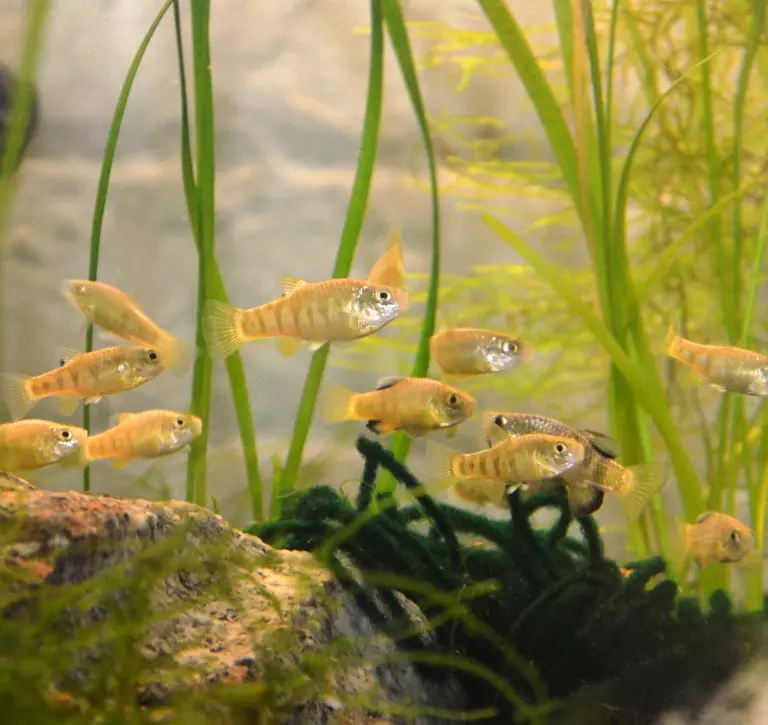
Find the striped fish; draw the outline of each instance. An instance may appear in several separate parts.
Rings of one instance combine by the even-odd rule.
[[[476,404],[473,398],[463,391],[436,380],[424,378],[398,377],[381,378],[374,391],[356,394],[340,386],[334,386],[329,389],[324,399],[323,406],[326,419],[330,421],[359,420],[367,421],[367,428],[378,435],[387,435],[395,431],[402,430],[412,437],[418,437],[439,429],[451,429],[474,414]]]
[[[157,349],[140,346],[130,347],[116,346],[90,352],[86,354],[68,350],[61,351],[60,367],[40,375],[32,376],[4,373],[0,375],[0,393],[13,419],[20,420],[41,400],[50,397],[56,397],[60,412],[65,415],[73,415],[81,398],[86,404],[98,402],[102,396],[123,392],[137,387],[156,377],[166,369],[163,359]]]
[[[161,352],[169,370],[181,375],[188,369],[192,356],[190,347],[156,324],[132,298],[120,289],[102,282],[72,279],[64,282],[62,286],[62,294],[85,316],[86,320],[112,335],[157,349]]]
[[[532,434],[519,437],[510,437],[497,443],[488,449],[468,454],[454,454],[450,449],[432,443],[430,455],[440,479],[460,479],[483,478],[495,481],[524,483],[553,478],[578,465],[584,460],[586,449],[584,444],[578,440],[545,434]]]
[[[695,343],[675,334],[670,329],[665,342],[665,351],[668,356],[687,366],[712,386],[722,392],[732,392],[754,396],[768,396],[768,356],[749,350],[732,346],[710,345]]]
[[[129,461],[139,458],[150,459],[170,455],[190,444],[202,432],[202,421],[198,417],[185,413],[158,409],[145,411],[138,413],[121,413],[116,417],[114,426],[100,434],[89,436],[85,446],[85,459],[90,462],[103,459],[112,459],[112,466],[118,470],[124,467]]]
[[[311,342],[310,349],[314,351],[326,343],[355,340],[373,334],[398,317],[408,306],[408,296],[403,290],[354,279],[337,279],[313,283],[289,277],[284,279],[284,294],[271,302],[252,308],[244,309],[213,300],[207,300],[204,310],[204,335],[210,351],[225,358],[233,354],[247,341],[268,338],[278,338],[280,352],[286,356],[294,355],[303,341]]]

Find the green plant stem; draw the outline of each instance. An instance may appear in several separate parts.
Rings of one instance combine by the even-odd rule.
[[[349,275],[367,207],[372,177],[377,155],[383,92],[383,63],[384,51],[381,0],[371,0],[371,38],[368,89],[358,164],[333,272],[333,278],[343,278]],[[314,353],[304,385],[288,454],[281,475],[275,478],[271,499],[270,515],[273,519],[279,516],[282,499],[294,489],[317,401],[319,391],[331,346],[327,345]]]
[[[103,220],[108,196],[110,179],[123,119],[132,87],[144,56],[151,40],[161,21],[172,4],[172,0],[166,0],[150,26],[133,58],[119,95],[108,134],[97,190],[91,231],[88,280],[97,280]],[[89,324],[86,332],[85,353],[90,352],[93,348],[93,326]],[[83,405],[83,426],[90,434],[91,426],[89,405]],[[83,472],[83,491],[90,491],[90,470],[86,467]]]
[[[3,237],[7,225],[13,198],[16,190],[17,176],[15,172],[20,160],[34,99],[34,86],[43,45],[43,39],[49,15],[50,5],[49,0],[29,0],[26,27],[14,94],[9,116],[7,130],[0,167],[0,242]],[[0,247],[0,302],[3,298],[4,277],[2,244]],[[0,369],[5,369],[5,345],[0,327]]]
[[[432,216],[432,255],[426,305],[417,352],[411,374],[412,377],[426,377],[429,369],[430,355],[430,339],[435,329],[439,289],[440,261],[440,212],[438,183],[434,150],[404,18],[399,0],[382,0],[382,8],[388,32],[420,130],[425,148],[429,169]],[[411,439],[403,433],[396,433],[390,449],[398,461],[405,462],[410,449]],[[395,490],[397,482],[387,470],[379,475],[376,487],[379,494],[390,493]]]
[[[198,278],[198,297],[196,345],[201,354],[195,360],[191,409],[202,421],[202,432],[190,448],[187,475],[187,491],[194,491],[194,502],[203,507],[207,503],[206,480],[206,454],[209,434],[210,402],[212,374],[212,362],[205,345],[203,333],[203,310],[205,302],[212,297],[210,266],[214,253],[215,221],[215,168],[214,117],[209,30],[210,12],[210,0],[191,0],[195,108],[195,119],[197,168],[197,187],[199,207],[198,226],[198,236],[200,243]]]
[[[227,358],[225,364],[230,384],[243,451],[253,519],[257,521],[263,520],[263,494],[255,432],[246,378],[241,356],[238,352]],[[198,254],[203,253],[199,233],[199,201],[192,160],[187,90],[179,0],[174,0],[173,4],[179,71],[181,99],[181,159],[183,184],[190,223]],[[228,298],[215,254],[210,259],[211,293],[214,298],[228,302]],[[194,501],[194,480],[188,477],[186,496],[188,501]]]

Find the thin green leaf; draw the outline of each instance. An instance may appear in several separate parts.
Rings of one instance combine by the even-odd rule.
[[[435,329],[439,290],[440,260],[440,213],[438,183],[434,150],[418,81],[407,31],[399,0],[382,0],[382,8],[388,32],[420,130],[428,161],[432,210],[432,253],[427,300],[416,357],[412,371],[412,377],[426,377],[429,369],[430,353],[430,339]],[[393,438],[391,450],[396,459],[401,462],[405,462],[410,449],[411,439],[403,433],[397,433]],[[392,492],[396,486],[396,482],[389,472],[383,472],[377,483],[377,491],[381,493]]]
[[[98,185],[93,217],[90,245],[88,280],[94,281],[97,279],[103,221],[108,195],[111,172],[115,156],[123,119],[132,87],[144,56],[151,40],[161,21],[172,4],[172,0],[166,0],[145,35],[132,61],[120,92],[108,134]],[[93,348],[93,325],[88,325],[85,344],[85,353],[90,352]],[[90,409],[88,405],[83,405],[83,426],[90,434]],[[83,491],[90,491],[90,469],[86,467],[83,472]]]
[[[358,164],[333,272],[333,278],[343,278],[349,275],[361,228],[365,217],[373,172],[377,155],[382,103],[384,53],[381,0],[371,0],[371,44],[367,99]],[[326,345],[313,355],[303,389],[289,450],[284,467],[273,488],[269,513],[273,518],[279,516],[281,502],[294,488],[302,457],[315,409],[319,390],[330,351],[330,346]]]
[[[611,358],[613,363],[632,388],[637,399],[653,420],[667,447],[687,516],[695,517],[702,509],[702,502],[697,475],[685,450],[681,444],[669,412],[669,405],[663,393],[648,375],[631,360],[599,318],[589,308],[558,268],[548,262],[515,233],[499,221],[487,215],[483,215],[483,221],[537,272],[542,279],[565,301],[573,313],[579,316]]]
[[[225,361],[243,450],[253,519],[258,522],[263,519],[263,494],[255,432],[246,378],[241,356],[238,351]],[[179,0],[174,0],[174,13],[181,96],[181,153],[182,175],[189,218],[198,254],[203,253],[199,235],[199,201],[192,160],[187,90]],[[211,293],[214,298],[228,302],[228,297],[218,263],[214,254],[211,260]],[[186,497],[188,501],[195,501],[194,480],[188,478]]]

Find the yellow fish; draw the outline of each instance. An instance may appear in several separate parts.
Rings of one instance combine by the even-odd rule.
[[[435,430],[452,428],[472,416],[475,411],[476,403],[470,395],[456,388],[432,379],[393,376],[381,379],[373,392],[357,394],[340,386],[330,387],[324,401],[325,416],[329,421],[360,420],[367,421],[367,428],[378,435],[387,435],[395,431],[402,430],[412,437],[419,437]]]
[[[0,470],[7,472],[21,472],[37,469],[57,463],[67,466],[84,466],[82,456],[83,448],[87,438],[87,431],[82,428],[39,419],[29,419],[0,425]]]
[[[713,387],[723,392],[732,392],[755,396],[768,396],[768,356],[741,348],[729,346],[697,344],[677,335],[670,329],[665,342],[666,354],[687,366]]]
[[[494,442],[504,439],[507,435],[512,436],[526,435],[532,433],[544,433],[585,440],[604,457],[611,458],[617,458],[618,444],[614,439],[606,434],[588,429],[575,429],[553,418],[539,414],[487,411],[482,417],[482,427],[489,446]]]
[[[491,505],[503,509],[507,508],[506,499],[507,494],[513,485],[500,481],[485,479],[468,478],[457,481],[450,489],[452,494],[463,501],[480,506]]]
[[[109,458],[113,459],[112,466],[117,469],[121,469],[130,461],[137,458],[152,459],[172,454],[190,444],[202,432],[202,421],[194,415],[165,410],[149,410],[138,413],[122,413],[117,416],[117,424],[102,433],[88,437],[85,449],[85,457],[89,462]]]
[[[290,277],[284,279],[284,294],[271,302],[245,310],[214,300],[206,301],[204,311],[204,335],[211,352],[226,358],[233,354],[247,341],[268,338],[280,338],[279,349],[283,355],[290,356],[297,351],[302,341],[311,342],[310,349],[315,351],[327,343],[351,341],[373,334],[391,322],[408,308],[408,295],[402,290],[355,279],[337,279],[312,283]]]
[[[137,387],[156,377],[165,370],[164,360],[159,352],[153,348],[116,346],[85,353],[63,350],[60,367],[37,376],[30,376],[4,373],[0,375],[0,393],[14,421],[23,418],[42,398],[57,397],[60,411],[65,415],[73,415],[81,398],[86,404],[98,402],[102,396],[126,391]]]
[[[527,358],[527,349],[522,342],[504,333],[478,328],[456,328],[443,330],[432,336],[430,340],[430,348],[432,357],[447,375],[476,375],[499,372],[506,370]]]
[[[368,276],[368,281],[375,285],[405,290],[404,267],[402,253],[401,236],[399,231],[393,231],[390,235],[387,251],[377,261],[372,268]]]
[[[456,454],[448,448],[434,444],[430,445],[430,456],[433,460],[439,480],[462,479],[486,479],[503,483],[512,482],[521,484],[553,478],[583,462],[586,451],[584,444],[574,439],[544,434],[532,434],[515,438],[510,437],[495,444],[489,449],[467,454]],[[496,498],[495,493],[489,499]]]
[[[66,280],[62,286],[62,293],[85,317],[87,321],[120,338],[133,341],[145,346],[157,349],[162,355],[167,368],[176,374],[182,375],[189,367],[192,358],[191,347],[157,325],[131,297],[116,287],[104,283],[84,280]]]
[[[752,530],[735,517],[719,512],[703,512],[693,524],[677,522],[678,536],[677,547],[685,557],[693,561],[700,567],[718,563],[736,563],[751,554],[755,547],[755,539]]]

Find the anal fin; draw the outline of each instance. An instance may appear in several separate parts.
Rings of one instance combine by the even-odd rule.
[[[78,408],[80,402],[80,398],[76,396],[66,395],[57,396],[57,407],[60,413],[65,416],[70,416],[74,415]]]

